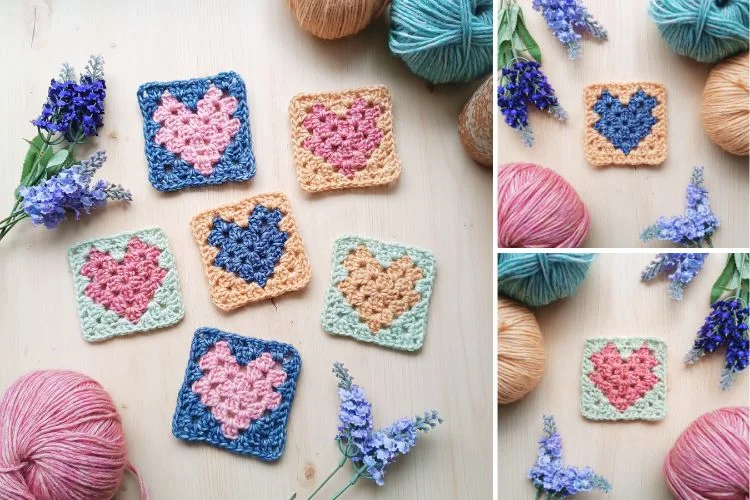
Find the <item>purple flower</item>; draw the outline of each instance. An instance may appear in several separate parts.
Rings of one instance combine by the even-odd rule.
[[[537,488],[538,492],[561,498],[597,489],[607,493],[612,488],[606,480],[587,467],[583,468],[564,466],[562,462],[562,443],[553,416],[544,416],[544,435],[539,442],[538,455],[536,463],[528,472],[527,476]]]
[[[104,151],[95,152],[88,160],[62,170],[56,175],[35,186],[19,188],[19,193],[23,200],[22,208],[31,219],[34,224],[43,224],[50,229],[57,227],[65,218],[69,211],[73,212],[77,221],[82,213],[89,214],[92,210],[104,206],[108,200],[116,200],[131,201],[131,193],[120,186],[100,180],[92,185],[91,181],[96,170],[101,167],[106,159]]]
[[[354,446],[354,450],[350,450],[349,457],[361,457],[365,447],[365,443],[372,429],[371,405],[367,400],[363,389],[357,385],[353,384],[347,389],[339,388],[340,405],[339,418],[341,424],[338,429],[337,439],[345,439]]]
[[[563,45],[567,47],[569,59],[573,60],[579,57],[581,50],[580,41],[582,37],[577,31],[589,32],[594,38],[607,39],[606,30],[592,16],[580,0],[533,0],[532,8],[542,13],[548,27]]]
[[[642,281],[649,281],[659,275],[666,275],[669,282],[668,291],[673,300],[681,300],[683,296],[685,288],[697,275],[702,268],[708,255],[707,253],[659,253],[644,270],[641,275]]]
[[[700,247],[704,241],[711,247],[711,237],[720,224],[719,219],[715,216],[710,207],[710,202],[705,184],[703,167],[694,167],[686,197],[687,205],[684,216],[662,217],[657,219],[656,223],[646,228],[641,235],[641,241],[648,242],[655,239],[669,241],[682,246],[693,247]]]
[[[415,444],[417,437],[417,431],[413,421],[408,419],[400,419],[384,430],[375,431],[371,432],[366,442],[364,452],[361,461],[370,477],[379,485],[384,485],[384,476],[387,466],[395,461],[398,455],[407,453]]]
[[[384,485],[384,476],[388,465],[394,462],[398,456],[407,454],[416,443],[418,431],[426,432],[443,422],[436,411],[425,412],[424,416],[418,416],[413,419],[402,418],[382,430],[373,430],[371,407],[362,388],[354,383],[346,368],[341,363],[334,363],[334,372],[339,379],[339,392],[340,402],[339,419],[341,423],[336,437],[341,449],[356,467],[360,476],[374,480],[379,485]]]
[[[748,319],[750,311],[746,305],[735,296],[724,300],[718,300],[711,305],[712,310],[699,330],[693,347],[685,357],[685,364],[692,364],[708,353],[714,352],[722,346],[726,347],[725,362],[720,384],[723,389],[728,389],[739,372],[745,369],[748,365],[750,345],[748,338]]]
[[[97,134],[98,129],[103,125],[104,103],[106,87],[102,72],[103,61],[100,56],[92,57],[87,68],[87,72],[81,76],[79,82],[74,81],[72,69],[65,64],[59,80],[51,80],[48,92],[47,102],[43,105],[40,116],[31,122],[39,128],[54,133],[60,133],[70,142],[81,142],[86,138]]]
[[[567,120],[567,112],[560,106],[554,91],[540,68],[540,64],[535,61],[518,60],[502,70],[501,84],[498,88],[498,105],[505,118],[506,124],[520,132],[524,144],[531,146],[533,142],[533,133],[528,122],[528,108],[530,104],[560,120]]]

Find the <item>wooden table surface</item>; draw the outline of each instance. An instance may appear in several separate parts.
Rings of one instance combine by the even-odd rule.
[[[708,257],[703,270],[689,286],[681,303],[671,300],[666,291],[666,279],[642,285],[639,280],[640,273],[654,255],[648,254],[601,254],[592,265],[588,276],[574,296],[534,310],[545,341],[547,359],[544,375],[539,385],[522,400],[498,407],[499,458],[497,466],[500,499],[533,498],[535,490],[525,474],[537,457],[537,443],[542,434],[542,415],[554,415],[563,441],[563,456],[566,464],[578,466],[588,465],[609,480],[614,489],[608,494],[594,493],[584,495],[586,499],[629,500],[637,498],[656,500],[672,498],[661,472],[664,458],[679,434],[695,419],[706,412],[726,406],[749,405],[750,386],[747,371],[740,374],[729,391],[719,389],[719,380],[724,357],[723,351],[704,358],[695,365],[686,367],[681,360],[691,347],[697,331],[710,310],[708,302],[712,284],[721,272],[726,261],[725,254],[713,254]],[[641,421],[597,422],[584,419],[579,410],[581,360],[584,340],[591,337],[636,337],[657,337],[667,342],[667,416],[661,421],[650,423]]]
[[[0,4],[0,55],[7,73],[0,84],[0,114],[6,124],[0,135],[5,164],[0,171],[0,209],[9,211],[26,147],[23,138],[35,133],[29,121],[39,114],[49,83],[65,60],[82,70],[89,53],[103,53],[108,91],[105,124],[95,145],[108,151],[109,160],[99,175],[132,189],[135,200],[130,206],[111,206],[77,223],[67,223],[53,232],[22,223],[0,245],[0,391],[31,369],[69,368],[83,372],[103,383],[120,409],[133,463],[140,468],[154,499],[223,498],[287,499],[295,491],[302,498],[335,466],[338,399],[331,364],[342,360],[373,401],[376,426],[435,407],[446,422],[421,440],[411,454],[389,470],[383,491],[363,480],[349,498],[487,498],[492,490],[492,411],[494,403],[491,321],[493,276],[491,171],[468,160],[457,138],[457,115],[479,82],[430,88],[387,50],[387,25],[382,21],[356,37],[334,43],[317,40],[300,30],[282,1],[184,0],[121,2],[30,0]],[[303,367],[291,412],[286,449],[280,461],[270,464],[201,444],[189,445],[171,436],[171,420],[194,329],[203,326],[291,343],[301,352]],[[211,75],[223,70],[236,70],[247,83],[257,175],[249,182],[160,194],[148,183],[136,89],[140,83]],[[325,334],[319,324],[334,239],[345,232],[431,249],[437,258],[437,273],[424,348],[412,355]],[[78,241],[153,226],[164,228],[175,253],[187,315],[176,327],[90,344],[81,338],[65,249]],[[199,253],[189,231],[189,218],[203,210],[275,189],[288,193],[312,267],[313,278],[305,290],[225,314],[211,303]],[[392,92],[396,146],[404,171],[394,187],[309,196],[299,188],[293,165],[287,110],[289,99],[298,92],[337,90],[382,83]],[[319,496],[329,498],[350,476],[343,471]],[[118,499],[136,499],[135,481],[128,478]]]
[[[543,70],[557,94],[560,102],[570,115],[567,123],[561,123],[541,112],[531,112],[529,119],[536,137],[534,148],[524,147],[516,131],[505,125],[499,112],[496,140],[499,164],[510,162],[532,162],[554,169],[574,187],[589,209],[591,220],[590,233],[581,246],[591,248],[607,247],[620,248],[640,247],[640,232],[659,217],[683,214],[685,204],[685,193],[693,166],[703,164],[712,207],[722,223],[714,238],[714,247],[737,248],[750,245],[750,226],[748,158],[730,155],[711,143],[703,130],[700,119],[700,105],[703,88],[711,67],[673,53],[660,36],[656,27],[647,14],[649,0],[622,1],[586,0],[586,6],[608,31],[609,41],[600,42],[585,36],[581,59],[568,61],[566,49],[548,29],[541,14],[532,10],[530,0],[521,0],[524,18],[531,33],[540,45],[543,59]],[[586,162],[583,149],[585,124],[583,87],[592,82],[658,81],[667,87],[668,141],[668,158],[661,166],[651,167],[593,167]],[[662,247],[672,245],[654,242],[649,246]]]

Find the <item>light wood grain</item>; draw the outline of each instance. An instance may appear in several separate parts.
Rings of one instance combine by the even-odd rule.
[[[336,381],[330,370],[333,360],[344,361],[374,403],[376,424],[385,425],[396,418],[435,408],[446,418],[443,426],[420,441],[412,453],[389,471],[383,491],[363,480],[349,498],[487,498],[491,493],[493,376],[491,323],[492,319],[491,171],[468,160],[457,137],[457,114],[478,83],[430,88],[387,51],[387,27],[383,21],[349,40],[320,42],[300,30],[282,1],[184,0],[118,2],[29,0],[0,5],[0,53],[7,74],[0,84],[0,115],[5,123],[0,138],[5,164],[0,170],[0,209],[9,211],[25,148],[22,138],[34,134],[29,121],[39,113],[49,82],[64,60],[82,69],[89,54],[101,52],[106,59],[107,115],[96,146],[107,150],[109,160],[100,175],[131,188],[136,199],[130,207],[110,206],[100,213],[52,232],[23,223],[0,246],[0,392],[20,375],[32,369],[73,368],[96,378],[110,392],[121,411],[133,463],[139,467],[154,498],[275,498],[304,497],[335,465],[339,455],[334,442],[337,414]],[[286,451],[278,463],[269,464],[204,445],[189,445],[171,436],[171,420],[194,329],[209,325],[233,332],[291,343],[301,352],[303,367],[291,413]],[[231,69],[237,71],[247,83],[257,174],[253,181],[160,195],[148,182],[136,88],[140,83],[204,76]],[[423,350],[411,355],[326,335],[319,325],[334,239],[346,232],[428,248],[437,256],[437,275]],[[153,226],[165,229],[175,253],[187,315],[176,327],[91,345],[81,338],[65,251],[76,241]],[[273,189],[288,193],[314,274],[306,290],[224,314],[211,304],[199,254],[188,228],[189,218],[201,211]],[[391,88],[396,146],[404,170],[395,187],[309,196],[298,187],[293,166],[287,108],[290,97],[299,92],[335,90],[381,83]],[[327,499],[349,478],[344,471],[320,495]],[[128,478],[119,499],[136,498],[135,482]]]
[[[525,22],[542,49],[544,71],[570,117],[564,124],[541,112],[531,112],[529,119],[536,137],[534,148],[524,147],[517,133],[504,124],[499,111],[496,141],[499,164],[522,161],[536,163],[556,170],[574,187],[588,207],[591,217],[591,230],[581,247],[596,248],[602,247],[625,248],[641,246],[639,234],[660,216],[680,215],[684,210],[685,192],[693,165],[704,165],[712,207],[722,223],[713,240],[716,247],[746,247],[750,242],[750,230],[748,158],[730,155],[711,143],[703,130],[700,119],[700,105],[703,88],[711,67],[674,54],[661,38],[655,25],[647,16],[648,0],[627,1],[589,0],[585,2],[590,11],[608,29],[609,40],[602,43],[585,36],[581,59],[569,62],[566,50],[548,29],[541,14],[532,10],[530,0],[521,0]],[[631,167],[627,166],[593,167],[586,162],[583,149],[585,121],[583,87],[593,82],[658,81],[667,87],[668,141],[668,158],[661,166]],[[656,247],[669,246],[664,243],[651,243]]]
[[[593,264],[587,278],[574,296],[534,310],[546,344],[546,372],[539,385],[522,400],[498,408],[499,457],[497,465],[500,499],[533,498],[535,489],[525,475],[537,457],[537,442],[542,432],[542,415],[555,415],[563,441],[564,460],[570,465],[588,465],[611,482],[614,490],[608,494],[594,493],[585,496],[590,499],[627,500],[638,498],[657,500],[672,498],[661,473],[664,457],[682,430],[703,413],[725,406],[748,405],[750,387],[747,372],[740,374],[731,390],[721,392],[719,383],[724,351],[707,356],[694,366],[686,367],[681,360],[691,347],[697,331],[710,309],[708,302],[711,287],[727,260],[724,254],[710,254],[702,272],[689,286],[681,303],[672,300],[667,296],[665,279],[645,285],[639,282],[640,273],[653,256],[649,254],[602,254]],[[629,337],[652,336],[667,341],[667,417],[659,422],[597,422],[584,419],[579,412],[580,374],[584,339],[592,337]]]

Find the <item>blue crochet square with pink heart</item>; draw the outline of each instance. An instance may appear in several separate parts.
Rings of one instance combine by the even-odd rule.
[[[189,187],[218,184],[233,181],[244,181],[253,177],[256,169],[248,117],[248,108],[245,84],[239,75],[233,72],[224,72],[212,77],[170,82],[152,82],[141,85],[138,90],[138,99],[144,122],[145,151],[148,163],[149,179],[152,185],[160,191],[172,191]]]
[[[301,366],[301,357],[293,346],[278,342],[246,337],[211,328],[199,328],[194,335],[184,381],[178,395],[172,426],[173,436],[188,441],[201,441],[245,455],[255,456],[266,461],[278,460],[284,450],[290,411]]]
[[[651,82],[636,82],[632,83],[601,83],[587,86],[584,91],[584,97],[586,108],[586,129],[585,152],[588,161],[596,166],[615,165],[656,165],[663,162],[667,155],[667,132],[666,89],[662,84]]]

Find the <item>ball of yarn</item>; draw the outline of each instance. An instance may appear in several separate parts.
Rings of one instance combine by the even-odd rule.
[[[498,293],[519,301],[528,306],[535,307],[548,304],[554,301],[570,296],[576,291],[587,275],[590,266],[595,258],[595,254],[574,253],[499,253],[498,258]]]
[[[466,151],[473,160],[485,166],[492,167],[493,159],[493,128],[492,111],[493,83],[491,75],[484,82],[475,92],[459,116],[459,137]]]
[[[715,66],[710,73],[703,92],[703,98],[701,108],[701,115],[704,128],[711,141],[729,153],[737,155],[748,155],[750,148],[750,75],[748,53],[742,53]]]
[[[579,247],[588,233],[590,220],[586,207],[572,186],[562,177],[553,170],[529,163],[510,163],[498,167],[498,238],[497,243],[499,247],[510,248],[566,248]]]
[[[372,20],[379,16],[383,12],[388,0],[288,0],[288,4],[301,27],[315,36],[324,39],[339,39],[360,32],[370,24]]]
[[[139,474],[128,462],[126,444],[119,415],[113,401],[99,383],[84,375],[71,371],[34,371],[18,379],[6,392],[0,402],[0,499],[103,500],[112,498],[118,490],[126,470]],[[149,497],[141,480],[141,498]]]
[[[750,409],[746,407],[728,407],[719,409],[703,415],[693,422],[679,437],[665,459],[663,470],[667,483],[677,499],[747,499],[750,481],[749,465],[750,461],[749,445],[750,435]]]
[[[482,76],[492,71],[492,40],[493,36],[492,15],[492,0],[393,0],[391,7],[391,26],[388,44],[392,53],[401,57],[414,73],[435,84],[471,80]]]
[[[663,39],[676,53],[687,56],[704,63],[712,63],[747,49],[749,35],[748,20],[749,0],[652,0],[649,9],[650,17],[656,24]]]
[[[505,404],[519,400],[536,387],[544,373],[545,361],[544,342],[537,322],[532,312],[517,302],[501,297],[498,302],[498,403]]]

